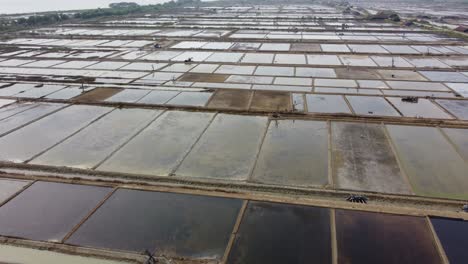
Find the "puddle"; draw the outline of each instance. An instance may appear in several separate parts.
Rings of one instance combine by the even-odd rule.
[[[190,82],[208,82],[221,83],[225,82],[229,75],[223,74],[212,74],[192,73],[185,73],[179,80],[179,81]]]
[[[23,189],[24,187],[30,183],[29,181],[4,179],[0,179],[0,203],[3,203],[12,196]]]
[[[65,104],[44,104],[38,103],[40,104],[35,104],[35,106],[12,116],[4,119],[0,121],[0,135],[2,136],[15,130],[22,126],[26,125],[29,123],[39,119],[57,110],[66,106]]]
[[[43,240],[57,242],[61,241],[65,236],[78,223],[110,192],[110,188],[80,185],[56,183],[36,182],[13,199],[0,208],[0,235],[17,237],[35,240]]]
[[[106,259],[102,259],[82,256],[70,254],[65,254],[43,249],[35,249],[18,246],[18,247],[2,244],[0,247],[0,263],[11,263],[34,264],[38,263],[57,264],[69,263],[70,264],[129,264],[134,262],[115,261]]]
[[[338,263],[407,263],[442,263],[441,259],[437,252],[432,235],[427,225],[425,218],[421,217],[404,216],[345,210],[336,210],[336,227]]]
[[[460,155],[466,160],[464,161],[468,161],[468,129],[445,128],[442,128],[443,132],[447,135],[449,139],[455,146],[455,147]]]
[[[438,103],[443,107],[448,110],[448,111],[459,119],[464,120],[468,120],[468,101],[460,100],[436,100],[437,104]]]
[[[252,177],[253,181],[269,184],[279,184],[289,186],[293,185],[300,186],[322,186],[328,184],[328,128],[326,122],[321,122],[294,120],[272,120],[267,131]]]
[[[136,89],[124,89],[124,90],[106,99],[105,101],[110,102],[123,102],[132,103],[138,101],[150,92],[150,90]]]
[[[119,147],[130,139],[141,129],[160,113],[160,111],[149,110],[145,109],[117,109],[85,128],[73,136],[31,161],[30,163],[43,165],[75,167],[85,169],[91,169]]]
[[[343,97],[344,96],[338,95],[321,95],[307,94],[306,97],[308,112],[315,113],[343,113],[352,114],[346,102]]]
[[[290,107],[291,102],[289,93],[283,92],[256,91],[255,90],[251,103],[250,110],[255,111],[288,111],[292,108]]]
[[[177,176],[182,176],[212,178],[232,180],[246,180],[254,163],[267,123],[267,117],[239,116],[235,115],[219,114],[213,121],[206,131],[182,163],[180,167],[176,172]]]
[[[99,87],[85,93],[75,98],[74,99],[74,100],[79,101],[103,101],[123,91],[123,89],[115,88],[105,88]]]
[[[430,217],[430,220],[441,243],[444,249],[446,255],[451,263],[464,263],[468,257],[468,253],[466,250],[466,246],[468,243],[468,222],[463,220],[455,219],[444,218],[434,217]]]
[[[183,159],[202,132],[208,125],[214,114],[208,113],[185,112],[175,111],[168,111],[157,119],[112,156],[98,168],[98,170],[107,171],[112,171],[136,174],[140,174],[168,176]]]
[[[57,143],[102,115],[112,110],[111,108],[94,106],[78,105],[68,107],[53,114],[47,116],[27,126],[0,138],[0,147],[3,151],[0,154],[0,160],[6,160],[16,162],[23,162],[29,159]]]
[[[361,115],[366,115],[387,116],[401,116],[385,99],[381,97],[359,96],[346,96],[351,106],[356,114]]]
[[[249,202],[227,262],[230,264],[248,264],[267,263],[271,264],[298,263],[332,263],[331,249],[330,218],[330,214],[328,209],[295,205],[278,204],[259,202]]]
[[[390,97],[386,97],[403,115],[407,117],[428,118],[450,119],[454,119],[450,115],[446,113],[439,107],[427,99],[419,98],[416,103],[408,102],[404,102],[402,98]]]
[[[376,79],[381,79],[381,78],[377,73],[376,71],[367,69],[346,68],[338,68],[334,70],[336,73],[338,78],[347,79],[367,79],[371,80]]]
[[[467,165],[461,157],[444,137],[438,128],[428,127],[386,125],[390,136],[394,144],[403,168],[408,176],[414,190],[417,195],[455,199],[464,199],[468,198],[468,183],[466,180]]]
[[[214,259],[221,260],[235,224],[242,200],[170,193],[153,192],[119,189],[87,221],[68,239],[67,243],[85,246],[143,252],[144,250],[155,251],[157,255]]]
[[[381,126],[376,124],[348,123],[332,122],[332,142],[333,176],[336,184],[338,188],[345,189],[377,192],[386,193],[411,194],[410,188],[405,182],[403,178],[397,162],[389,143]]]
[[[250,91],[226,90],[218,90],[213,97],[207,107],[214,108],[220,108],[245,110],[248,108],[252,92]]]
[[[166,103],[167,104],[172,105],[191,106],[197,106],[201,107],[205,105],[209,99],[211,97],[212,93],[206,92],[182,92]]]
[[[178,91],[152,91],[137,102],[140,104],[164,104],[173,98],[181,92]]]

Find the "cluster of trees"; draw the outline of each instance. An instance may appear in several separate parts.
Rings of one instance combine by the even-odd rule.
[[[165,3],[153,5],[141,5],[131,2],[123,2],[110,4],[109,8],[101,8],[66,14],[67,13],[51,13],[40,15],[35,15],[17,19],[9,22],[7,27],[6,24],[0,25],[0,29],[16,28],[20,27],[48,25],[63,22],[70,19],[89,19],[103,17],[128,15],[138,13],[147,13],[161,11],[165,9],[175,8],[191,4],[196,5],[200,3],[200,0],[173,0]]]

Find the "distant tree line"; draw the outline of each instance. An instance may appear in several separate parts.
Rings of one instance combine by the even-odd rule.
[[[99,8],[90,10],[80,11],[68,14],[64,13],[50,13],[39,15],[33,15],[13,20],[0,20],[0,31],[3,30],[27,27],[48,25],[63,22],[72,19],[89,19],[112,16],[121,16],[139,13],[147,13],[161,11],[165,9],[175,8],[193,4],[199,4],[201,0],[179,0],[173,1],[174,0],[160,4],[150,5],[141,5],[131,2],[114,3],[109,5],[109,8]]]

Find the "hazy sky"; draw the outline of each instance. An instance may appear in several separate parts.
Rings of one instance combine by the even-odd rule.
[[[53,11],[59,10],[82,9],[102,7],[106,7],[110,4],[108,3],[129,1],[130,2],[136,2],[140,4],[154,4],[164,2],[168,0],[0,0],[0,13],[23,13],[30,12]]]

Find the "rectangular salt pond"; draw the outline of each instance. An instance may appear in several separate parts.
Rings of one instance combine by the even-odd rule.
[[[419,98],[416,103],[410,102],[404,102],[403,98],[391,97],[387,97],[387,100],[403,114],[403,116],[409,117],[426,118],[453,119],[455,119],[445,112],[439,107],[427,99]]]
[[[294,54],[276,54],[273,62],[276,64],[306,64],[306,60],[304,55]]]
[[[130,63],[119,69],[122,70],[126,70],[145,71],[153,71],[158,70],[168,65],[167,63]]]
[[[209,108],[235,109],[243,110],[247,110],[250,102],[250,98],[252,97],[252,91],[228,90],[218,90],[210,101],[208,105]]]
[[[431,71],[419,71],[419,73],[420,73],[431,81],[438,82],[458,82],[467,83],[468,81],[468,76],[461,74],[463,73],[455,72],[451,72]]]
[[[401,57],[392,57],[384,56],[386,57],[380,56],[371,56],[372,59],[381,67],[401,67],[410,68],[415,67],[407,61]]]
[[[355,66],[371,67],[375,67],[377,66],[373,60],[368,56],[358,55],[340,55],[339,57],[343,63],[344,65]]]
[[[9,117],[27,110],[37,105],[33,103],[13,103],[15,104],[10,104],[0,108],[0,120]]]
[[[250,201],[235,238],[234,244],[227,261],[228,264],[257,264],[262,263],[275,264],[298,263],[332,263],[330,215],[330,210],[325,208],[311,207],[296,205],[279,204]]]
[[[258,66],[256,70],[254,75],[260,75],[279,76],[294,76],[294,67],[285,67],[267,66]]]
[[[51,104],[39,103],[34,105],[34,107],[28,109],[22,112],[1,120],[0,121],[0,137],[15,130],[31,122],[33,122],[45,116],[66,106],[67,105],[61,104]]]
[[[207,126],[215,114],[209,113],[205,113],[174,111],[167,111],[152,123],[107,160],[103,164],[98,167],[98,170],[161,176],[169,176],[176,167],[182,160]]]
[[[182,92],[166,103],[167,104],[172,105],[191,106],[197,106],[201,107],[205,105],[208,101],[212,94],[213,93],[207,92]]]
[[[387,116],[401,116],[383,97],[365,96],[346,96],[351,106],[356,114],[361,115],[366,115]]]
[[[468,161],[468,129],[446,128],[442,128],[443,134],[447,135],[448,139],[452,142],[458,153],[462,156],[465,161]]]
[[[242,59],[242,63],[254,63],[271,64],[273,60],[275,54],[269,53],[246,53],[244,57]]]
[[[309,77],[328,78],[335,78],[337,77],[334,69],[320,68],[314,68],[296,67],[295,74],[295,76],[300,77]]]
[[[236,53],[220,52],[216,52],[203,61],[208,62],[218,62],[235,63],[239,62],[242,57],[243,57],[244,53]]]
[[[405,216],[375,213],[346,210],[336,210],[335,214],[338,263],[384,264],[403,263],[414,263],[437,264],[442,263],[431,232],[424,217]]]
[[[342,65],[341,61],[339,60],[338,56],[334,55],[307,55],[307,61],[309,65],[333,65],[337,66]]]
[[[350,52],[350,51],[347,46],[348,45],[342,44],[322,44],[320,45],[323,52],[341,52],[346,53]]]
[[[13,103],[17,100],[4,99],[0,99],[0,108],[2,108],[2,107]]]
[[[412,194],[410,187],[406,182],[403,177],[394,154],[386,137],[383,127],[379,124],[332,122],[332,152],[333,166],[332,171],[335,185],[341,189],[378,192],[385,193]]]
[[[212,73],[220,66],[217,64],[200,64],[190,70],[190,72],[195,73]]]
[[[30,90],[34,88],[36,84],[28,83],[16,83],[8,87],[0,88],[0,96],[12,96]]]
[[[31,158],[56,144],[78,130],[104,114],[112,110],[112,108],[94,106],[78,105],[74,105],[57,112],[18,130],[5,136],[0,139],[0,149],[3,149],[0,153],[0,160],[16,162],[23,162]]]
[[[161,113],[160,111],[144,109],[116,109],[66,140],[28,163],[55,166],[63,166],[90,169],[96,166],[113,152],[123,145]]]
[[[454,219],[434,217],[430,217],[430,220],[439,240],[440,240],[446,255],[451,263],[464,263],[468,257],[468,253],[466,250],[465,246],[468,242],[468,222],[460,219]]]
[[[412,185],[414,192],[418,195],[454,199],[468,199],[468,183],[466,179],[467,164],[437,128],[429,127],[387,125],[388,132],[394,145],[401,164]]]
[[[40,87],[35,87],[24,92],[14,95],[12,95],[16,97],[29,98],[40,98],[48,95],[58,91],[64,88],[65,88],[65,86],[55,85],[44,85]]]
[[[387,84],[393,89],[414,90],[436,91],[450,91],[447,87],[440,83],[425,82],[411,81],[387,81]]]
[[[61,264],[65,263],[74,264],[130,264],[134,262],[116,261],[107,259],[103,259],[86,256],[87,257],[73,254],[66,254],[60,253],[53,251],[41,249],[36,249],[28,248],[21,246],[13,246],[2,244],[0,247],[0,263],[11,263],[34,264],[40,263],[55,264]]]
[[[150,90],[136,89],[124,89],[124,90],[106,99],[105,101],[110,102],[126,102],[130,103],[135,102],[141,99],[145,96],[150,92]]]
[[[111,191],[111,188],[69,184],[46,182],[36,182],[0,208],[0,234],[4,236],[10,236],[24,238],[34,240],[42,240],[54,242],[60,242],[72,229],[76,225]]]
[[[437,100],[435,101],[447,110],[453,115],[462,120],[468,120],[468,101],[462,100]]]
[[[70,99],[77,96],[81,95],[82,93],[91,89],[94,89],[89,87],[87,89],[86,87],[83,89],[79,87],[68,87],[48,95],[44,98],[53,99],[64,99],[62,100]]]
[[[290,44],[284,43],[263,43],[259,50],[270,51],[289,51],[290,47]]]
[[[328,184],[328,127],[326,122],[293,120],[272,120],[270,124],[261,148],[251,180],[257,182],[268,184],[277,184],[289,186],[322,186]]]
[[[177,91],[165,91],[163,90],[159,91],[155,90],[157,91],[152,91],[148,94],[139,100],[138,103],[143,104],[164,104],[173,98],[181,92]]]
[[[351,114],[351,111],[348,106],[343,96],[339,95],[326,95],[310,94],[306,94],[306,99],[308,112],[315,113],[342,113]]]
[[[2,204],[8,199],[15,194],[20,191],[30,183],[29,181],[8,179],[0,179],[0,204]]]
[[[221,260],[232,232],[243,201],[235,199],[204,196],[119,189],[65,242],[69,244],[92,247],[141,252],[148,250],[152,253],[156,252],[157,256],[163,255],[171,257],[186,257],[191,258]]]
[[[53,66],[53,68],[57,68],[74,69],[81,69],[97,63],[100,61],[91,61],[87,60],[85,61],[70,61],[60,64]]]
[[[230,180],[246,180],[254,163],[267,123],[267,117],[239,116],[235,115],[219,114],[213,121],[206,131],[176,171],[177,176],[212,178]]]

